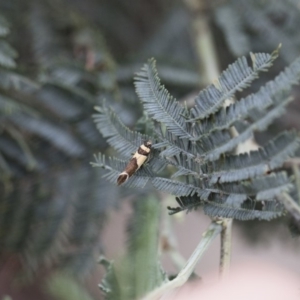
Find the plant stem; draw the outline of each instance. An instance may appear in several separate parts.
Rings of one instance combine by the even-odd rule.
[[[285,209],[290,213],[295,220],[299,228],[300,220],[300,207],[289,194],[285,193],[282,193],[279,197],[280,202],[284,205]]]
[[[204,74],[208,84],[209,84],[218,78],[220,72],[219,71],[217,56],[216,51],[214,46],[212,34],[210,30],[207,18],[203,14],[199,14],[195,19],[193,23],[194,31],[196,35],[195,44],[196,42],[196,49],[198,53],[199,58],[201,58],[201,63],[203,70],[203,76]]]
[[[220,74],[218,63],[218,57],[208,19],[207,14],[205,14],[205,7],[204,2],[193,0],[185,0],[186,4],[194,16],[192,25],[195,35],[195,40],[196,50],[199,58],[199,62],[203,65],[203,71],[202,75],[207,80],[207,84],[214,82],[217,84],[217,80]],[[223,277],[228,273],[229,269],[231,254],[231,245],[232,219],[220,219],[222,226],[221,238],[220,261],[220,276]],[[236,136],[239,134],[233,126],[230,131],[232,136]],[[231,104],[233,100],[227,98],[223,105],[225,107]],[[237,152],[241,150],[238,148]]]
[[[163,296],[169,295],[173,289],[182,285],[186,282],[192,273],[197,263],[207,248],[218,234],[222,231],[222,225],[217,221],[213,221],[208,228],[203,234],[200,242],[194,251],[184,267],[179,273],[176,278],[171,281],[167,282],[153,291],[145,297],[144,296],[143,300],[151,300],[158,299]]]
[[[221,241],[220,260],[220,277],[223,278],[228,274],[230,265],[231,257],[231,250],[232,230],[232,225],[233,219],[222,219],[222,229],[220,237],[221,237]]]
[[[298,199],[297,200],[298,206],[300,203],[300,174],[298,166],[299,165],[293,164],[292,167],[295,178],[295,184],[296,186]]]
[[[192,21],[192,25],[194,37],[195,47],[199,60],[199,64],[201,67],[200,73],[204,80],[203,84],[207,85],[211,83],[218,78],[220,71],[219,71],[217,54],[214,43],[212,33],[210,27],[208,18],[205,12],[206,8],[204,1],[194,0],[183,0],[193,16]]]

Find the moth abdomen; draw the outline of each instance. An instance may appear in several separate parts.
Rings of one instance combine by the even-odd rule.
[[[129,176],[130,175],[126,172],[123,172],[119,174],[117,181],[117,185],[120,185],[128,180]]]
[[[117,184],[120,185],[128,180],[128,178],[132,176],[145,162],[146,161],[151,150],[151,145],[152,145],[151,141],[145,141],[138,149],[128,163],[125,168],[123,172],[120,173],[117,180]]]

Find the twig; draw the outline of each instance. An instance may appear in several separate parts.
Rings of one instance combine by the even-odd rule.
[[[143,300],[153,300],[158,299],[163,296],[165,296],[170,293],[173,289],[182,285],[186,282],[192,273],[197,263],[207,248],[211,243],[216,236],[220,233],[222,229],[222,225],[218,221],[213,221],[205,232],[203,233],[202,238],[196,249],[194,251],[184,267],[179,273],[176,278],[171,281],[167,282],[146,296]]]
[[[278,197],[280,201],[284,206],[286,210],[290,213],[295,220],[299,228],[300,220],[300,207],[289,194],[285,193],[283,193]]]
[[[300,205],[300,174],[298,166],[299,165],[293,164],[292,167],[295,178],[295,184],[296,186],[298,199],[297,200],[298,205]]]
[[[207,14],[205,14],[206,6],[203,1],[196,0],[184,0],[186,5],[193,15],[192,24],[193,29],[195,38],[194,39],[195,43],[195,47],[198,55],[200,65],[202,70],[201,71],[202,78],[205,78],[203,84],[209,84],[218,78],[220,72],[218,65],[217,53],[214,45],[212,32],[211,32],[208,20]]]
[[[206,79],[208,84],[215,81],[219,77],[220,71],[218,65],[218,59],[214,41],[213,40],[213,35],[210,28],[208,19],[205,13],[205,9],[204,2],[191,0],[185,0],[185,2],[194,15],[193,24],[193,28],[195,33],[196,49],[198,54],[199,60],[203,66],[203,74]],[[229,270],[231,254],[231,245],[232,219],[220,219],[222,224],[220,258],[220,273],[221,277],[225,276]],[[233,126],[230,131],[230,132],[233,137],[239,134]],[[225,107],[229,105],[233,102],[233,99],[226,99],[223,106]],[[237,147],[236,152],[244,151],[246,149]]]
[[[230,265],[231,257],[231,243],[232,229],[232,225],[233,219],[227,219],[223,218],[222,221],[221,241],[220,260],[220,277],[223,278],[228,274]]]

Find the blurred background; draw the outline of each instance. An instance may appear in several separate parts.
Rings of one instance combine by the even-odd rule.
[[[125,251],[127,222],[134,212],[132,204],[136,198],[133,190],[118,188],[101,179],[101,170],[90,166],[94,154],[100,152],[109,154],[113,153],[92,122],[93,107],[105,98],[128,127],[133,128],[142,115],[142,108],[134,91],[133,76],[150,57],[156,58],[160,79],[177,99],[190,105],[199,91],[212,81],[206,64],[212,59],[219,73],[240,56],[255,52],[272,52],[282,43],[280,55],[271,70],[255,81],[249,92],[256,91],[262,83],[271,78],[300,55],[300,5],[298,0],[180,0],[84,0],[0,0],[0,167],[1,171],[0,216],[0,299],[57,299],[50,282],[56,272],[64,270],[79,280],[93,299],[103,299],[98,286],[105,270],[96,263],[101,251],[110,259],[115,259]],[[293,238],[286,225],[287,220],[277,220],[270,222],[234,222],[233,261],[234,265],[253,256],[259,256],[264,260],[276,262],[300,275],[299,238]],[[181,255],[187,258],[194,249],[210,220],[199,211],[171,217],[167,216],[166,205],[172,205],[173,200],[160,194],[162,201],[162,229],[170,221]],[[294,90],[295,101],[291,103],[285,115],[269,128],[268,132],[257,136],[259,142],[281,130],[299,127],[299,88]],[[219,242],[215,241],[213,247],[196,268],[201,276],[218,269]],[[163,267],[171,274],[178,271],[167,253],[162,252]],[[198,49],[205,38],[213,45],[207,57]]]

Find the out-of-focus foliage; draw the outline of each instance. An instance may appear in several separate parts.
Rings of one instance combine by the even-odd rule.
[[[45,288],[50,295],[55,299],[60,300],[92,300],[91,296],[88,293],[81,284],[77,282],[74,278],[69,275],[61,273],[54,273],[47,281],[46,286]]]
[[[97,101],[97,94],[103,91],[114,93],[115,87],[104,87],[99,79],[98,72],[90,70],[85,59],[76,59],[71,63],[65,60],[59,61],[58,56],[48,57],[46,51],[40,49],[38,62],[42,71],[40,78],[29,78],[21,74],[15,63],[16,52],[6,41],[9,30],[3,18],[1,25],[2,41],[0,68],[1,134],[0,141],[1,173],[1,207],[0,238],[1,250],[8,254],[16,253],[22,256],[26,271],[38,271],[41,266],[53,267],[58,266],[74,270],[81,276],[94,265],[95,258],[99,249],[99,233],[104,220],[104,214],[110,197],[114,198],[114,192],[108,184],[102,185],[98,170],[91,171],[88,164],[95,149],[104,148],[105,144],[95,129],[90,116]],[[98,56],[103,55],[103,67],[113,74],[111,59],[100,46],[88,44],[95,57],[95,64]],[[87,44],[91,39],[90,34],[98,34],[80,26],[81,37]],[[41,22],[45,21],[38,4],[32,3],[34,11]],[[101,34],[97,40],[101,41]]]
[[[128,228],[128,246],[126,255],[119,260],[113,263],[108,261],[102,257],[100,263],[106,268],[106,275],[99,286],[105,295],[105,299],[110,300],[122,300],[137,299],[161,285],[166,278],[159,263],[158,251],[159,243],[159,229],[160,207],[158,200],[153,196],[140,198],[136,201],[134,206],[135,210],[135,216],[130,222]]]
[[[228,0],[217,6],[214,12],[217,24],[224,33],[230,50],[237,57],[245,54],[250,51],[259,50],[269,51],[276,47],[279,43],[283,43],[283,50],[281,56],[288,64],[299,56],[300,46],[300,37],[297,29],[300,25],[300,21],[299,17],[300,13],[299,3],[296,1],[280,1],[272,0],[268,1],[254,0]]]
[[[107,209],[116,204],[120,191],[100,178],[102,174],[98,168],[90,168],[89,163],[96,152],[108,152],[106,143],[93,124],[91,117],[94,105],[101,105],[102,121],[111,122],[116,128],[108,128],[106,137],[114,139],[114,129],[121,130],[131,143],[121,145],[124,161],[112,160],[119,172],[145,136],[132,134],[132,126],[142,114],[142,106],[138,105],[132,82],[133,76],[147,59],[154,56],[158,61],[158,70],[161,80],[178,100],[200,87],[202,80],[197,68],[204,62],[198,61],[193,33],[191,26],[193,15],[187,10],[183,1],[163,0],[138,0],[134,1],[112,0],[42,0],[2,0],[0,4],[0,122],[1,126],[0,147],[1,192],[0,205],[0,245],[4,259],[12,253],[21,258],[25,269],[37,272],[43,267],[72,269],[81,276],[93,266],[99,250],[99,237]],[[219,55],[221,65],[225,68],[234,58],[252,51],[259,52],[270,52],[283,42],[280,58],[291,63],[299,51],[299,8],[296,1],[229,0],[225,1],[202,1]],[[294,133],[284,133],[251,156],[230,157],[226,164],[221,163],[221,158],[204,166],[210,170],[210,183],[224,182],[242,176],[244,181],[263,172],[267,163],[266,155],[272,155],[272,164],[277,168],[288,156],[293,154],[297,143]],[[153,151],[153,157],[148,166],[140,171],[138,178],[130,182],[134,187],[150,183],[153,171],[158,172],[167,164],[164,157],[173,156],[172,166],[178,169],[174,176],[188,174],[193,175],[201,169],[190,162],[196,151],[193,145],[173,135],[178,129],[171,132],[156,128],[163,137],[159,147]],[[226,115],[222,109],[217,112],[220,127],[229,126],[231,121],[238,117],[234,112],[248,112],[260,102],[264,110],[274,109],[274,114],[281,113],[289,98],[279,105],[281,97],[262,103],[254,97],[238,103]],[[300,127],[296,100],[288,108],[289,117],[280,119],[275,123],[278,128],[283,123]],[[147,115],[138,124],[150,136],[148,125],[152,128]],[[272,79],[283,64],[278,63],[268,74]],[[207,118],[207,122],[198,131],[210,130],[213,119]],[[256,126],[263,120],[263,114],[257,114],[257,119],[249,121]],[[156,185],[163,184],[170,186],[173,182],[156,180]],[[247,135],[248,131],[240,124],[239,129]],[[251,84],[255,91],[260,79]],[[120,123],[114,113],[109,107],[113,107],[120,119]],[[187,124],[182,128],[188,132],[191,124]],[[152,69],[152,81],[158,80]],[[210,157],[217,157],[221,152],[217,151]],[[239,167],[246,163],[248,171]],[[247,69],[256,77],[256,70]],[[124,129],[123,122],[129,127],[129,131]],[[182,108],[178,110],[185,115],[186,110]],[[231,147],[235,144],[230,141],[226,145]],[[228,176],[228,169],[233,172]]]
[[[13,255],[21,258],[23,269],[36,274],[44,268],[63,268],[73,271],[81,277],[95,265],[95,261],[100,249],[100,236],[107,209],[116,204],[119,197],[119,190],[101,179],[101,171],[88,166],[94,152],[107,149],[107,145],[96,129],[91,118],[93,107],[105,98],[120,114],[125,124],[132,125],[140,115],[141,107],[137,106],[132,80],[133,73],[140,67],[140,61],[150,54],[147,50],[156,49],[161,40],[156,38],[153,29],[161,31],[160,27],[176,25],[176,15],[185,15],[184,26],[188,29],[188,15],[175,3],[171,18],[167,17],[169,3],[156,1],[137,6],[120,2],[105,1],[101,4],[91,1],[82,7],[81,1],[26,1],[1,1],[0,38],[0,108],[1,118],[0,155],[1,180],[0,219],[0,243],[4,259]],[[200,83],[196,68],[188,62],[192,49],[189,38],[183,37],[190,43],[189,47],[181,45],[176,58],[183,57],[177,64],[171,57],[162,64],[161,71],[165,80],[182,94]],[[159,26],[149,17],[154,13],[162,22]],[[177,38],[174,30],[174,37],[165,49],[170,49]],[[131,54],[138,48],[140,54],[130,59]],[[150,10],[141,18],[146,5]],[[122,65],[117,63],[113,56],[122,61]],[[185,56],[181,56],[181,50],[187,51]],[[119,22],[113,22],[116,14]],[[136,22],[145,24],[138,27]],[[162,164],[158,159],[157,168]]]

